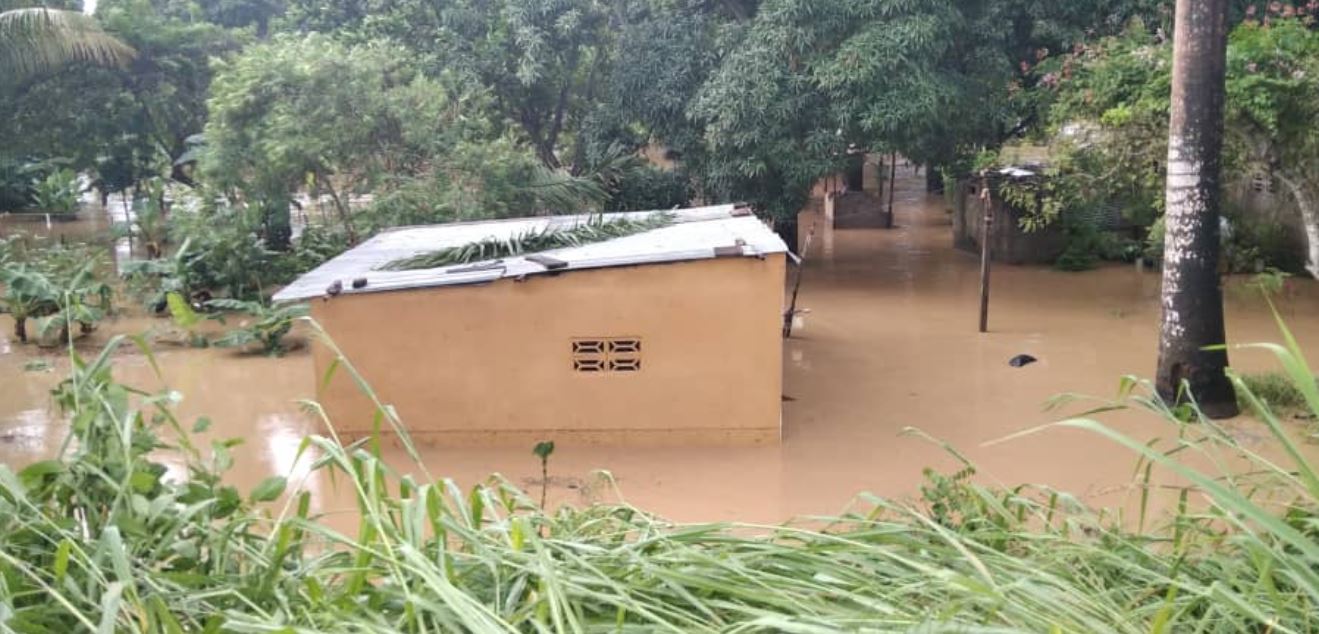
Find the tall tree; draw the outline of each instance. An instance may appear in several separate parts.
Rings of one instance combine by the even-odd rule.
[[[136,57],[122,68],[75,64],[55,73],[31,77],[17,91],[0,91],[0,137],[7,140],[0,153],[18,157],[61,158],[71,169],[95,173],[98,188],[105,194],[131,187],[139,180],[169,173],[177,180],[191,183],[185,170],[176,162],[190,150],[189,139],[201,132],[206,118],[205,104],[211,79],[210,60],[230,55],[248,38],[243,33],[184,16],[178,18],[165,0],[100,0],[96,16],[104,32],[133,48]]]
[[[1170,401],[1190,395],[1211,418],[1228,418],[1239,413],[1233,388],[1225,373],[1229,358],[1225,350],[1205,348],[1225,343],[1223,303],[1219,277],[1221,182],[1226,80],[1227,0],[1178,0],[1176,5],[1173,72],[1166,194],[1166,232],[1162,289],[1162,318],[1156,386],[1161,396]],[[1190,394],[1181,393],[1184,385]]]

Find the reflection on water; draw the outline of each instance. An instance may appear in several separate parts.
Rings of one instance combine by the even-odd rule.
[[[942,198],[925,196],[921,177],[899,181],[896,230],[819,231],[808,257],[798,307],[806,310],[785,347],[784,442],[776,447],[695,448],[559,446],[550,463],[552,498],[575,503],[618,495],[583,485],[597,468],[611,472],[627,501],[679,520],[779,521],[792,516],[837,513],[863,490],[895,498],[916,493],[925,467],[952,470],[960,466],[938,446],[902,432],[912,426],[954,445],[977,464],[984,482],[1048,484],[1098,504],[1121,504],[1128,499],[1134,456],[1080,430],[1056,429],[1000,444],[985,443],[1058,418],[1041,405],[1063,391],[1112,396],[1123,374],[1151,375],[1156,354],[1159,277],[1120,265],[1077,275],[1033,267],[996,267],[988,336],[977,334],[978,259],[953,249]],[[319,511],[351,518],[352,493],[307,470],[314,455],[299,455],[302,437],[314,428],[295,401],[313,395],[311,360],[305,351],[280,359],[236,356],[221,350],[164,349],[158,355],[167,386],[140,354],[123,352],[116,368],[118,379],[150,389],[172,388],[186,396],[177,408],[187,428],[197,416],[208,415],[215,422],[200,446],[215,438],[242,437],[231,478],[247,490],[269,474],[287,475],[293,485],[304,478]],[[0,461],[15,465],[34,460],[57,448],[65,429],[50,413],[47,391],[67,370],[67,363],[51,356],[52,373],[24,372],[23,365],[36,352],[23,348],[0,354]],[[539,465],[530,448],[425,448],[421,450],[429,472],[471,485],[497,472],[518,483],[539,482]],[[1227,293],[1228,338],[1237,343],[1277,339],[1275,326],[1262,303],[1247,293]],[[1282,307],[1303,346],[1319,351],[1319,299],[1319,284],[1300,280]],[[1119,429],[1142,437],[1167,436],[1170,430],[1142,414],[1122,413],[1105,419]],[[1233,351],[1233,365],[1244,370],[1270,369],[1273,361],[1260,351]],[[1249,420],[1229,423],[1234,434],[1253,445],[1270,445],[1265,432]],[[402,450],[385,448],[389,462],[402,473],[416,473]],[[1025,352],[1040,361],[1024,368],[1010,368],[1007,360]],[[110,326],[109,331],[138,331],[148,324],[139,318]]]
[[[273,474],[286,477],[291,488],[305,490],[310,493],[312,504],[318,508],[322,503],[320,478],[312,477],[312,466],[319,456],[318,451],[302,443],[307,436],[314,431],[303,416],[284,414],[273,414],[261,417],[258,426],[260,442],[264,445],[265,456]]]

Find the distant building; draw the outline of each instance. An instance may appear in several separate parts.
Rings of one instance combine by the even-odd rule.
[[[310,300],[311,313],[386,404],[394,405],[411,434],[442,442],[533,442],[543,440],[597,442],[776,442],[780,433],[782,369],[781,334],[787,245],[748,210],[730,205],[673,211],[670,225],[607,241],[477,263],[409,271],[378,271],[388,262],[430,251],[583,223],[587,216],[561,216],[403,228],[385,232],[315,269],[276,294],[275,301]],[[339,431],[353,437],[373,430],[373,406],[341,368],[317,396]],[[317,344],[313,357],[318,382],[333,363],[328,349]],[[643,217],[645,212],[605,216]]]

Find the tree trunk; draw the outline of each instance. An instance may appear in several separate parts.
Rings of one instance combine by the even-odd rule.
[[[17,340],[21,343],[27,343],[26,321],[26,317],[14,316],[14,333]]]
[[[1225,350],[1208,351],[1204,348],[1226,343],[1222,291],[1217,271],[1220,254],[1221,179],[1225,92],[1226,0],[1176,0],[1173,78],[1166,192],[1166,230],[1162,287],[1162,315],[1156,388],[1168,403],[1192,397],[1210,418],[1228,418],[1238,414],[1234,390],[1225,372],[1229,360]],[[1184,384],[1190,393],[1181,392]]]
[[[356,246],[358,242],[357,234],[353,225],[350,210],[347,203],[342,199],[333,185],[328,176],[318,176],[317,182],[323,186],[330,195],[337,213],[344,227],[348,241],[350,246]]]

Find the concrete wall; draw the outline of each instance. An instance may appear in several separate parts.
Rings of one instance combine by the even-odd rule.
[[[782,385],[782,320],[785,259],[781,253],[764,259],[739,258],[594,270],[499,281],[489,285],[436,288],[342,296],[312,303],[312,313],[385,402],[394,405],[412,435],[441,442],[515,444],[544,440],[612,443],[775,442],[779,438]],[[640,372],[585,373],[574,370],[572,347],[574,338],[635,337],[642,341]],[[373,408],[341,369],[318,397],[338,429],[355,437],[370,432]],[[332,358],[320,345],[314,352],[317,377],[322,377]]]
[[[891,228],[893,224],[892,214],[887,212],[883,198],[877,194],[869,192],[848,191],[832,193],[825,200],[825,217],[832,219],[832,226],[837,229],[860,228]]]
[[[991,201],[994,206],[994,221],[990,233],[992,261],[1013,264],[1052,264],[1062,253],[1066,247],[1066,237],[1058,223],[1039,231],[1026,232],[1021,227],[1022,212],[1007,205],[996,197]],[[977,180],[961,180],[958,185],[958,190],[954,198],[953,221],[953,241],[956,248],[979,252],[985,230],[984,205],[980,198],[980,186]]]
[[[1302,214],[1295,200],[1281,183],[1276,183],[1268,173],[1258,173],[1248,178],[1238,179],[1229,186],[1227,191],[1228,213],[1236,220],[1253,224],[1274,226],[1280,230],[1282,242],[1279,246],[1285,252],[1273,255],[1285,256],[1294,272],[1301,272],[1308,256],[1308,246]]]

